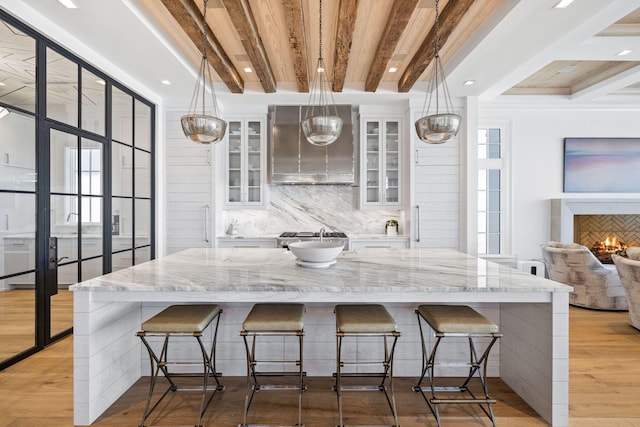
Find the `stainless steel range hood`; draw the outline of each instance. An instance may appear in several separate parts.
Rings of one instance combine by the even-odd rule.
[[[300,128],[300,120],[307,106],[270,106],[271,142],[270,146],[271,160],[270,166],[271,174],[271,183],[275,185],[294,184],[336,184],[345,185],[354,184],[356,180],[356,157],[354,127],[355,118],[357,118],[357,107],[349,105],[338,105],[338,113],[343,121],[343,128],[341,136],[333,143],[324,147],[315,146],[307,142]]]

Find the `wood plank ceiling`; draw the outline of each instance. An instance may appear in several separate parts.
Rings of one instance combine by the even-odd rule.
[[[232,93],[243,93],[246,83],[258,83],[265,93],[272,93],[281,88],[308,93],[310,76],[319,56],[319,0],[209,0],[207,14],[209,60],[218,77]],[[323,55],[333,92],[341,92],[346,85],[360,85],[368,92],[375,92],[382,85],[395,85],[397,92],[408,92],[422,77],[434,57],[434,40],[435,0],[323,0]],[[441,56],[444,62],[466,41],[499,4],[501,0],[440,0],[440,36]],[[203,0],[143,0],[143,6],[156,20],[164,23],[163,28],[178,45],[186,45],[185,38],[189,38],[193,46],[190,50],[193,58],[193,47],[198,51],[202,45],[202,20]]]
[[[374,92],[382,89],[408,93],[418,81],[428,80],[434,55],[434,39],[435,0],[323,0],[323,55],[333,92],[342,92],[345,88]],[[319,0],[209,0],[207,14],[209,33],[208,57],[219,81],[223,82],[231,93],[244,93],[248,85],[267,94],[282,91],[308,92],[310,78],[317,63],[319,44]],[[630,73],[640,67],[639,62],[618,60],[609,62],[577,59],[553,61],[504,93],[511,95],[571,95],[621,73]],[[199,62],[201,53],[203,0],[138,0],[194,65]],[[501,4],[503,0],[440,0],[440,52],[444,65],[464,45]],[[640,9],[602,32],[599,36],[624,36],[625,32],[638,30],[640,22]]]

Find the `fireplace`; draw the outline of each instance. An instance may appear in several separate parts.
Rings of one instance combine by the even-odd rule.
[[[569,243],[573,242],[581,244],[600,254],[599,258],[606,263],[610,263],[610,255],[617,252],[624,254],[624,246],[640,246],[640,199],[552,199],[551,204],[551,240]],[[615,237],[616,245],[612,244]],[[609,238],[609,243],[607,246],[607,238]]]
[[[627,247],[640,245],[640,214],[631,214],[627,215],[574,215],[574,242],[581,244],[590,249],[602,263],[612,263],[611,256],[613,253],[624,255]]]

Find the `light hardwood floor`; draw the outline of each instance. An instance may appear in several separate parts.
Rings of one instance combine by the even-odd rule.
[[[626,312],[603,312],[570,308],[570,426],[575,427],[640,427],[640,332],[628,325]],[[0,373],[0,426],[23,427],[30,426],[73,426],[72,338],[70,337]],[[307,427],[329,427],[337,424],[335,395],[330,390],[330,378],[308,378],[304,401],[304,422]],[[499,401],[495,406],[498,427],[522,427],[547,425],[497,378],[490,382],[490,393]],[[215,397],[205,416],[205,425],[218,427],[235,426],[240,422],[244,395],[244,378],[223,378],[226,389]],[[146,391],[147,380],[142,379],[114,404],[93,426],[103,427],[138,426]],[[355,424],[390,422],[386,415],[388,407],[379,393],[354,394],[345,401],[346,423]],[[418,394],[411,391],[412,380],[401,378],[396,382],[401,427],[436,426],[435,422]],[[151,425],[194,425],[197,401],[182,393],[177,393],[152,416]],[[254,409],[264,408],[276,417],[259,420],[263,422],[295,422],[295,397],[287,392],[265,392],[257,396]],[[490,422],[468,406],[463,408],[452,406],[443,410],[443,427],[489,426]]]

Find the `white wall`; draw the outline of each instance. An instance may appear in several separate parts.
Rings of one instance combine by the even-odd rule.
[[[640,137],[639,107],[573,106],[543,104],[520,100],[517,104],[505,101],[500,103],[480,104],[480,120],[506,120],[511,124],[512,134],[509,138],[512,156],[512,235],[513,255],[521,259],[541,258],[539,246],[550,238],[550,198],[639,198],[640,194],[563,193],[563,138],[568,137]]]

